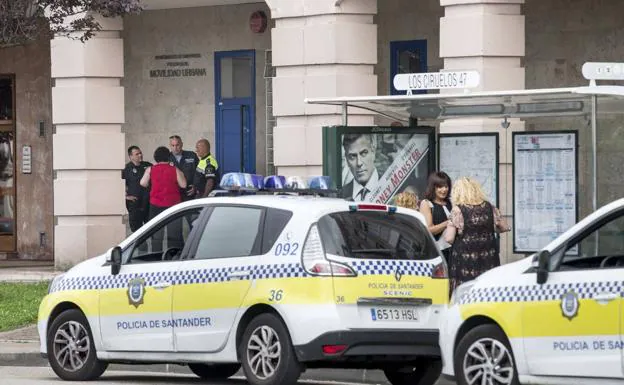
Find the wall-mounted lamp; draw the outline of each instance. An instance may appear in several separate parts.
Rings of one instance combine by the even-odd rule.
[[[501,127],[505,129],[509,128],[511,123],[509,122],[507,117],[505,116],[503,120],[501,122]]]

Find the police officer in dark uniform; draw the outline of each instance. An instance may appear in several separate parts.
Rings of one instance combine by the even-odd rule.
[[[129,216],[129,223],[131,231],[134,232],[149,220],[149,190],[140,185],[140,181],[144,174],[146,169],[153,164],[143,161],[142,152],[139,147],[134,145],[127,148],[128,156],[130,160],[126,165],[122,173],[122,177],[125,181],[126,187],[126,205]]]
[[[185,189],[181,189],[182,201],[192,200],[196,194],[196,189],[194,179],[195,170],[199,161],[198,157],[194,152],[183,150],[183,143],[181,137],[177,135],[174,135],[169,138],[170,149],[171,153],[170,158],[171,164],[175,166],[183,172],[187,182],[187,186]]]
[[[210,144],[208,140],[204,139],[200,139],[196,144],[196,152],[199,158],[198,165],[195,172],[194,180],[198,198],[207,197],[210,193],[218,185],[220,177],[219,174],[219,167],[217,162],[210,152]]]

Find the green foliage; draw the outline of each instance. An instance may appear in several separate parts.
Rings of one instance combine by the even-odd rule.
[[[44,281],[37,283],[12,283],[0,282],[0,332],[14,329],[36,323],[38,314],[38,309],[42,299],[47,293],[49,282]]]
[[[93,14],[98,14],[104,17],[119,17],[140,12],[142,8],[139,0],[0,0],[0,48],[26,44],[34,40],[44,37],[50,38],[55,35],[67,36],[78,39],[83,42],[94,36],[102,27]]]

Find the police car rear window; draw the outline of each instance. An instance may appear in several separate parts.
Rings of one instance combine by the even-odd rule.
[[[291,211],[283,210],[282,209],[268,208],[266,212],[264,230],[263,234],[264,234],[262,246],[262,254],[265,254],[269,252],[290,220],[293,214]]]
[[[359,212],[341,212],[325,215],[318,222],[319,230],[326,253],[345,257],[361,259],[419,260],[429,260],[437,257],[438,253],[433,240],[425,226],[417,219],[411,216],[397,213],[392,214],[385,212],[361,211]]]

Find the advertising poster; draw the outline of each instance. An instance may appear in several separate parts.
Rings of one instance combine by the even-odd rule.
[[[434,164],[435,155],[432,150],[433,130],[429,128],[385,127],[333,127],[334,150],[327,152],[325,157],[329,164],[335,164],[338,185],[341,189],[341,196],[346,199],[358,202],[391,203],[396,194],[403,191],[412,191],[422,198],[426,186],[427,178]],[[333,151],[335,161],[327,159]]]
[[[498,179],[498,156],[499,138],[498,133],[477,133],[473,134],[439,134],[439,170],[446,172],[450,177],[453,182],[461,177],[471,177],[480,183],[490,202],[498,207],[498,190],[499,186]]]
[[[541,249],[576,223],[578,218],[577,201],[578,172],[577,135],[576,131],[557,131],[553,132],[531,132],[513,133],[513,165],[514,253],[532,253]],[[570,253],[577,253],[573,249]]]

